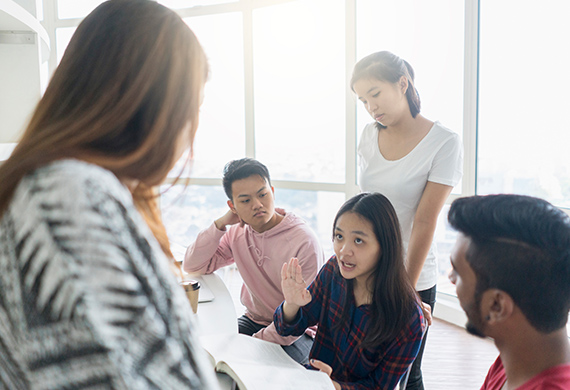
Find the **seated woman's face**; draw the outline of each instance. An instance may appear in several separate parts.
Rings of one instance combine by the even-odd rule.
[[[334,240],[333,244],[339,267],[342,276],[346,279],[356,279],[356,283],[366,282],[368,278],[373,272],[379,260],[381,249],[375,234],[371,223],[360,215],[350,211],[341,215],[337,220],[334,233]]]

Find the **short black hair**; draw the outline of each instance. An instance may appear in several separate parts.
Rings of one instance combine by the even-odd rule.
[[[545,200],[529,196],[502,194],[500,195],[476,196],[457,199],[452,203],[448,216],[451,226],[472,240],[465,257],[477,276],[475,298],[479,297],[487,289],[496,288],[508,293],[533,327],[544,333],[549,333],[565,326],[567,322],[570,308],[570,217]]]
[[[243,158],[241,159],[231,161],[225,165],[223,172],[223,187],[228,199],[232,200],[233,195],[232,192],[232,185],[234,181],[247,178],[254,175],[258,175],[267,181],[271,187],[271,182],[269,172],[266,166],[257,160],[250,158]]]

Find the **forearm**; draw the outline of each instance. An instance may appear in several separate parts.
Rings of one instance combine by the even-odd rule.
[[[226,231],[226,226],[225,222],[224,217],[223,217],[216,219],[214,222],[214,224],[218,230],[222,231]]]
[[[414,223],[408,247],[406,263],[407,271],[413,286],[415,287],[418,281],[424,264],[430,249],[435,233],[436,223],[429,221],[416,221]]]
[[[253,337],[285,346],[289,346],[299,339],[299,336],[283,336],[278,333],[273,322],[265,328],[263,328],[253,335]]]
[[[298,314],[293,318],[293,322],[289,322],[285,321],[283,308],[284,304],[283,302],[276,310],[274,314],[274,319],[273,323],[276,331],[280,336],[301,336],[305,331],[309,325],[306,316],[304,316],[305,313],[301,311],[301,309],[298,310]]]
[[[453,187],[428,181],[421,198],[415,215],[410,240],[408,246],[407,257],[406,261],[408,274],[414,287],[416,286],[422,269],[430,249],[434,237],[438,216],[444,204]]]
[[[295,319],[296,318],[300,308],[300,306],[293,304],[287,303],[286,300],[283,304],[283,319],[285,323],[292,323]]]
[[[215,270],[232,262],[232,258],[231,251],[223,239],[225,232],[219,230],[214,224],[199,233],[194,243],[186,250],[183,267],[186,272],[196,272],[201,274],[214,272]]]

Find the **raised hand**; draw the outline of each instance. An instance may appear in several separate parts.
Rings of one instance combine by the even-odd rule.
[[[281,275],[282,278],[281,283],[286,304],[299,307],[308,304],[312,299],[310,292],[307,289],[307,284],[302,275],[302,269],[297,258],[292,258],[288,263],[284,263],[282,268]]]

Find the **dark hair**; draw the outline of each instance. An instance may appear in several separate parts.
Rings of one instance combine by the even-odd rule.
[[[182,137],[192,143],[197,125],[202,92],[208,73],[206,56],[195,35],[175,12],[153,1],[129,0],[114,0],[102,3],[81,22],[73,36],[60,63],[34,113],[26,130],[11,156],[0,168],[0,213],[6,208],[17,185],[23,176],[37,167],[58,159],[75,158],[91,162],[111,171],[120,179],[135,179],[150,187],[162,182],[175,163],[174,159]]]
[[[417,295],[410,281],[404,265],[403,248],[399,222],[395,211],[389,200],[383,195],[379,193],[368,193],[364,192],[357,195],[345,202],[336,215],[333,226],[333,237],[338,219],[347,212],[355,213],[371,223],[377,240],[380,246],[381,254],[376,268],[372,274],[372,283],[373,287],[371,307],[371,317],[370,326],[362,343],[362,347],[371,347],[395,339],[397,335],[406,325],[417,303]],[[347,326],[349,311],[348,304],[343,304],[342,320],[338,323],[338,327]],[[348,286],[348,296],[352,296],[353,290],[353,280],[347,280]]]
[[[271,182],[269,172],[266,166],[257,160],[250,158],[243,158],[238,160],[234,160],[226,164],[223,171],[223,177],[222,181],[225,193],[231,201],[233,197],[232,192],[232,185],[234,181],[247,178],[254,175],[258,175],[267,181],[271,187]]]
[[[419,94],[414,84],[414,71],[410,64],[406,61],[388,51],[381,51],[369,55],[358,61],[354,67],[350,83],[350,87],[354,93],[354,84],[361,79],[376,79],[382,81],[393,83],[398,83],[400,79],[403,75],[408,81],[408,87],[406,92],[406,96],[411,114],[415,118],[421,109],[421,103]]]
[[[549,333],[566,325],[570,308],[570,217],[545,200],[521,195],[491,195],[467,197],[455,200],[452,204],[448,216],[451,226],[469,238],[471,242],[465,257],[477,276],[476,299],[486,290],[496,288],[509,294],[533,327],[544,333]]]

